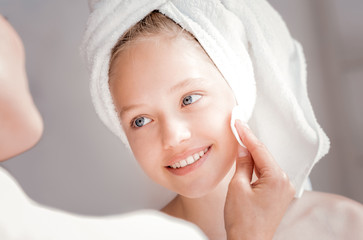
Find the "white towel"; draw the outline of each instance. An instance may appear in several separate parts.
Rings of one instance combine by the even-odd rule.
[[[104,124],[128,146],[128,143],[117,116],[109,89],[108,78],[111,50],[125,31],[142,19],[153,10],[158,10],[179,24],[188,31],[194,35],[222,74],[233,91],[239,107],[243,112],[237,115],[243,116],[243,121],[247,122],[259,139],[266,145],[282,168],[289,176],[297,191],[296,197],[301,196],[304,184],[314,164],[329,151],[329,140],[317,122],[307,94],[305,61],[301,47],[290,35],[283,21],[275,10],[264,0],[140,0],[136,1],[126,0],[93,0],[91,4],[92,11],[89,17],[83,43],[82,50],[87,62],[91,77],[90,85],[92,98],[97,112]]]

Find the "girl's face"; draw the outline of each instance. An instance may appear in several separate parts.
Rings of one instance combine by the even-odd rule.
[[[183,38],[171,40],[165,37],[159,36],[137,41],[122,50],[112,64],[110,78],[110,90],[123,127],[134,155],[138,162],[149,177],[159,184],[184,196],[191,197],[201,197],[215,188],[233,166],[237,150],[237,143],[230,128],[230,117],[235,101],[232,91],[212,62],[199,45]]]

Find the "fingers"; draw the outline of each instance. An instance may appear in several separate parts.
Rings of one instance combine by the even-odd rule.
[[[251,160],[255,167],[256,174],[259,179],[251,186],[254,188],[261,184],[261,177],[265,179],[269,177],[269,181],[263,181],[268,184],[273,189],[280,189],[281,192],[284,188],[288,192],[292,194],[291,196],[295,195],[295,190],[286,173],[281,169],[268,150],[256,137],[248,127],[242,124],[241,120],[237,120],[235,124],[237,131],[243,142],[247,148],[250,154],[249,160]],[[246,158],[244,162],[248,163]],[[244,170],[246,175],[247,171],[248,170]]]
[[[236,121],[235,125],[238,133],[242,141],[245,145],[250,153],[254,161],[254,163],[256,167],[256,171],[259,176],[260,172],[262,174],[265,169],[270,170],[268,171],[280,169],[278,165],[274,160],[272,156],[265,146],[260,142],[248,127],[243,124],[240,120],[236,120]]]
[[[252,187],[251,183],[254,165],[253,161],[250,154],[248,153],[247,149],[243,148],[244,147],[239,146],[238,153],[239,153],[236,159],[236,169],[234,175],[231,180],[229,184],[229,188],[228,193],[230,195],[234,195],[236,194],[240,196],[244,196],[248,195],[253,192],[252,191]]]
[[[243,146],[238,146],[238,156],[236,160],[236,166],[235,177],[237,177],[243,179],[244,183],[250,185],[251,179],[252,181],[252,176],[253,172],[254,164],[250,154],[249,153],[247,149],[242,147]]]

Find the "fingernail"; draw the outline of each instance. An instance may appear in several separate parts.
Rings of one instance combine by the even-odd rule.
[[[238,145],[238,155],[241,159],[241,157],[246,157],[248,155],[248,151],[247,148],[241,147],[243,146]]]

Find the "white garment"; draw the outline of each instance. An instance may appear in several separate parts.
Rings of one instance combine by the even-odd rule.
[[[173,20],[194,35],[222,74],[233,91],[243,117],[243,121],[247,122],[255,134],[268,148],[282,169],[286,172],[296,189],[297,197],[301,196],[307,178],[312,168],[317,161],[328,152],[330,143],[327,137],[316,120],[308,97],[306,83],[306,69],[304,56],[300,44],[292,38],[284,22],[275,10],[264,0],[140,0],[136,1],[124,0],[93,0],[91,4],[93,10],[89,17],[83,43],[82,50],[87,62],[91,79],[90,86],[93,102],[97,113],[106,126],[114,133],[128,146],[128,142],[120,124],[109,89],[108,76],[111,50],[115,45],[122,34],[153,10],[158,10]]]
[[[150,210],[144,210],[127,214],[104,217],[92,217],[80,216],[41,206],[29,199],[22,190],[18,184],[4,169],[0,167],[0,240],[62,240],[85,239],[89,240],[126,239],[163,239],[167,240],[172,239],[178,239],[182,240],[189,239],[206,239],[205,235],[195,226],[188,222],[168,216],[158,211]]]

